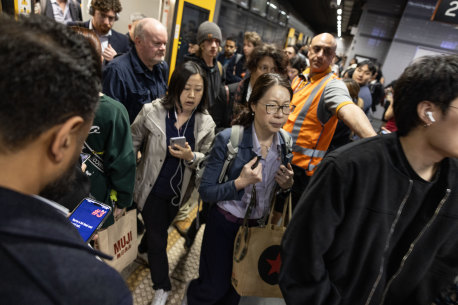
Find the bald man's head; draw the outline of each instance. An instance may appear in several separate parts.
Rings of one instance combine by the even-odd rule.
[[[164,60],[167,41],[167,32],[165,26],[157,20],[153,18],[144,18],[137,23],[135,27],[134,33],[135,45],[137,53],[142,62],[152,71],[153,66]]]
[[[310,69],[311,73],[322,73],[330,66],[335,55],[336,48],[337,44],[334,36],[328,33],[323,33],[314,37],[311,42],[308,53],[308,57],[310,62]]]

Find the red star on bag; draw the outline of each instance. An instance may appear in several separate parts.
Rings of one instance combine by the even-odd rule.
[[[268,271],[268,275],[270,275],[274,273],[279,273],[280,271],[281,264],[281,260],[280,253],[276,256],[278,257],[274,260],[266,259],[266,260],[271,266],[271,268],[269,272]]]

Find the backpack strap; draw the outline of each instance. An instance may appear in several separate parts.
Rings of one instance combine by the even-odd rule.
[[[244,127],[240,125],[234,125],[231,129],[231,136],[228,142],[227,147],[228,149],[226,159],[223,165],[218,181],[220,183],[224,182],[227,180],[226,173],[229,167],[233,160],[237,155],[238,151],[238,146],[239,146],[241,142],[243,137]]]
[[[220,62],[218,60],[217,63],[218,69],[220,73],[221,78],[223,75],[223,68]]]
[[[238,61],[239,62],[243,55],[238,53],[236,53],[235,65],[237,65]]]
[[[288,132],[281,128],[279,131],[280,131],[280,134],[283,139],[284,142],[287,150],[286,153],[288,153],[292,152],[292,138],[290,134]]]
[[[98,170],[103,174],[105,174],[104,172],[103,159],[88,145],[86,141],[84,142],[83,151],[85,152],[89,152],[90,157],[88,159],[89,162]]]

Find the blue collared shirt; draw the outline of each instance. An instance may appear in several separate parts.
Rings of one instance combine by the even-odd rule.
[[[162,62],[154,66],[153,70],[149,70],[140,60],[134,47],[127,53],[115,58],[108,64],[104,70],[102,84],[103,82],[103,93],[122,103],[126,108],[129,115],[130,123],[132,123],[144,104],[149,103],[156,99],[164,96],[166,92],[169,68],[166,62]]]
[[[272,144],[265,159],[260,159],[260,164],[262,164],[262,181],[256,184],[256,191],[257,201],[252,213],[249,217],[249,219],[258,219],[263,217],[269,212],[270,202],[275,186],[275,174],[281,164],[281,145],[280,145],[278,133],[275,133]],[[253,185],[249,185],[244,190],[244,194],[241,200],[234,200],[220,201],[218,204],[219,207],[227,211],[236,217],[240,218],[244,218],[249,203],[250,203]],[[253,152],[260,157],[261,154],[261,148],[254,129],[254,125],[252,125],[252,130]]]

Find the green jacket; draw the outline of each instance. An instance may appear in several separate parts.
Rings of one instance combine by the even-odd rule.
[[[132,140],[128,115],[124,106],[117,101],[105,95],[102,95],[96,113],[93,124],[83,149],[83,153],[91,154],[91,149],[102,160],[103,166],[103,173],[97,168],[93,158],[89,158],[86,163],[87,167],[85,173],[89,176],[91,184],[91,195],[100,201],[115,207],[111,200],[116,201],[116,206],[120,208],[130,207],[132,203],[133,192],[135,177],[136,160],[133,149]],[[113,217],[111,217],[105,222],[104,227],[113,224]],[[115,193],[115,196],[110,197],[110,193]]]

